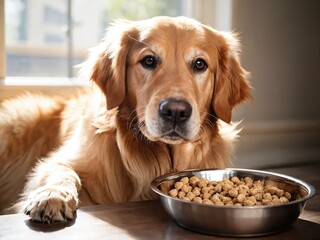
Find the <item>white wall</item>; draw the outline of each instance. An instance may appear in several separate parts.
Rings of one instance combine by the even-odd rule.
[[[252,73],[252,79],[254,102],[241,107],[235,112],[234,120],[243,119],[244,130],[240,139],[238,150],[234,164],[243,167],[263,167],[273,165],[293,164],[300,162],[320,161],[320,16],[320,1],[314,0],[305,1],[301,0],[243,0],[239,1],[232,1],[232,29],[240,34],[243,50],[241,57],[243,66]]]

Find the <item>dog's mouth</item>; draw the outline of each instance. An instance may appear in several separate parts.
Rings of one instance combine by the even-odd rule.
[[[173,141],[177,141],[186,140],[180,133],[174,130],[171,131],[167,133],[162,135],[162,138],[167,139]]]
[[[158,138],[158,140],[165,142],[169,144],[179,144],[183,142],[187,142],[191,140],[188,136],[184,129],[174,128],[170,128],[172,129],[167,129],[167,131],[163,131],[161,135]]]
[[[139,129],[145,137],[152,141],[161,141],[170,144],[178,144],[182,142],[189,141],[190,141],[186,135],[181,129],[181,131],[177,128],[170,127],[169,129],[163,129],[163,128],[157,133],[159,134],[152,134],[148,129],[145,124],[141,124]]]

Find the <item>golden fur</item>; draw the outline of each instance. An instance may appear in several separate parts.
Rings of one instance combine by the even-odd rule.
[[[248,73],[241,67],[238,57],[239,45],[235,36],[230,33],[219,32],[188,18],[157,17],[152,19],[135,22],[120,21],[108,30],[105,40],[91,51],[91,55],[82,67],[82,74],[88,74],[93,84],[90,90],[68,98],[54,98],[31,94],[2,102],[0,114],[0,209],[4,209],[16,202],[11,211],[27,213],[32,219],[44,222],[64,221],[73,218],[77,206],[151,199],[155,197],[149,189],[150,182],[158,176],[172,172],[193,168],[222,168],[228,166],[233,147],[233,142],[238,132],[230,122],[232,109],[241,102],[250,98],[250,86],[247,81]],[[164,99],[177,100],[174,104],[178,104],[176,109],[187,106],[191,114],[186,114],[184,110],[175,120],[168,120],[169,115],[163,116],[158,112]]]

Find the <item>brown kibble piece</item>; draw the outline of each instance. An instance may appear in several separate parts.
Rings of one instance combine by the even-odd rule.
[[[226,192],[232,189],[233,187],[232,186],[228,184],[224,184],[222,188],[224,192],[225,190]]]
[[[176,182],[175,185],[175,189],[180,190],[183,186],[184,185],[183,182],[179,181],[180,182]]]
[[[172,189],[169,191],[169,195],[172,197],[176,197],[178,194],[178,193],[177,189]]]
[[[235,184],[240,185],[241,182],[239,178],[235,176],[231,178],[231,181]]]
[[[219,194],[214,194],[214,195],[210,197],[210,200],[215,203],[216,202],[221,201],[219,197]]]
[[[217,181],[210,181],[208,185],[215,186],[217,185]]]
[[[264,194],[263,197],[265,199],[271,201],[272,199],[272,195],[268,192]]]
[[[291,194],[289,192],[285,192],[285,194],[284,194],[287,199],[290,200],[291,198]]]
[[[195,198],[195,194],[192,192],[188,192],[186,196],[188,198],[191,200],[193,200]]]
[[[192,200],[193,202],[202,203],[202,199],[199,197],[196,197]]]
[[[181,189],[181,191],[184,191],[186,193],[190,192],[189,191],[188,185],[183,185]]]
[[[202,179],[201,180],[197,182],[197,186],[200,188],[206,187],[208,183],[208,180]]]
[[[179,191],[178,193],[178,197],[181,199],[186,196],[186,193],[183,191]]]
[[[212,201],[208,199],[205,199],[201,202],[204,204],[214,205],[214,203]]]
[[[224,197],[220,200],[225,204],[232,201],[233,200],[229,197]]]
[[[264,199],[266,198],[262,199],[262,205],[272,205],[272,201],[268,199]]]
[[[203,187],[201,190],[202,193],[208,192],[212,189],[214,188],[212,187],[210,187],[206,186],[208,187]]]
[[[189,202],[191,201],[188,197],[184,197],[181,199]]]
[[[246,198],[245,194],[241,193],[237,196],[237,201],[238,203],[242,203],[245,199]]]
[[[272,201],[273,204],[280,204],[281,202],[279,198],[273,198]]]
[[[243,201],[243,205],[246,206],[253,206],[256,204],[254,202],[248,199],[246,199]]]
[[[257,201],[255,197],[253,196],[251,196],[246,199],[254,203],[254,205],[255,205]]]
[[[283,196],[284,194],[284,190],[278,189],[276,189],[276,194],[279,198]]]
[[[211,196],[211,194],[207,192],[205,192],[204,194],[203,192],[202,198],[205,199],[209,199]]]
[[[218,202],[213,203],[218,206],[224,206],[224,203],[222,201],[218,201]]]
[[[196,187],[197,185],[198,180],[199,182],[199,178],[195,176],[194,176],[189,179],[189,183],[192,187]]]
[[[279,201],[282,203],[286,203],[290,201],[285,197],[284,198],[283,196],[279,198]]]
[[[253,196],[257,199],[255,200],[261,201],[263,198],[263,194],[262,193],[258,193]]]
[[[277,189],[276,187],[272,186],[267,186],[266,188],[266,192],[271,194],[275,194]]]
[[[231,197],[237,197],[238,195],[238,190],[235,188],[233,188],[228,191],[230,192],[228,192]]]
[[[200,193],[200,188],[196,187],[192,190],[192,193],[196,196],[200,196],[201,192]]]
[[[222,186],[219,182],[215,187],[214,190],[219,193],[222,191]]]
[[[226,184],[232,186],[235,184],[231,181],[232,180],[226,179],[223,180],[224,184]]]
[[[248,195],[254,195],[258,193],[258,189],[254,188],[250,189],[249,189],[248,193],[250,194]]]
[[[184,177],[179,180],[184,184],[188,184],[189,182],[189,178],[188,177]]]

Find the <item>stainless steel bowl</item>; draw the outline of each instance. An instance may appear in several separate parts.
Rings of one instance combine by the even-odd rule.
[[[152,190],[158,194],[165,209],[170,216],[180,225],[191,230],[207,234],[225,236],[235,236],[239,237],[258,236],[270,234],[280,231],[288,227],[298,218],[304,207],[307,200],[313,197],[316,191],[312,185],[298,179],[284,175],[270,172],[244,169],[229,168],[225,169],[216,169],[190,170],[167,175],[156,178],[151,185]],[[217,181],[236,176],[240,178],[249,176],[255,180],[264,180],[271,184],[291,193],[294,200],[284,204],[268,206],[243,206],[239,207],[231,206],[217,206],[184,201],[170,196],[165,193],[176,181],[185,176],[190,177],[193,175],[211,180]]]

